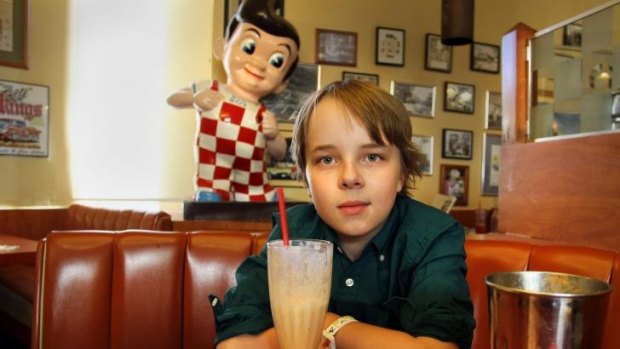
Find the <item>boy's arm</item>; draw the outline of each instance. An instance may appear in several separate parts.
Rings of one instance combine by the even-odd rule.
[[[177,108],[187,108],[194,107],[203,111],[207,111],[216,107],[217,105],[223,98],[218,92],[208,88],[204,88],[195,92],[191,88],[187,87],[188,88],[183,88],[175,92],[168,97],[167,102],[170,105]],[[194,84],[192,88],[197,88]]]
[[[274,114],[267,110],[263,114],[263,132],[265,136],[266,144],[266,149],[271,159],[278,161],[284,159],[286,154],[287,148],[286,140],[281,135],[278,128],[278,124]]]
[[[171,94],[167,99],[167,103],[171,106],[178,108],[188,108],[193,106],[193,94],[190,88],[183,88]]]
[[[428,349],[458,349],[457,344],[452,342],[445,342],[429,337],[415,337],[405,332],[389,329],[356,321],[349,323],[340,329],[335,336],[337,349],[390,349],[395,348]],[[324,328],[328,327],[341,316],[333,313],[328,313],[325,320]]]
[[[258,349],[277,349],[279,346],[275,330],[273,327],[257,335],[244,334],[230,338],[219,343],[216,347],[216,349],[245,349],[249,348]]]

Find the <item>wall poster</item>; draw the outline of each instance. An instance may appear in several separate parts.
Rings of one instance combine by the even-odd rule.
[[[45,86],[0,80],[0,155],[31,156],[48,157],[49,135],[49,87]]]

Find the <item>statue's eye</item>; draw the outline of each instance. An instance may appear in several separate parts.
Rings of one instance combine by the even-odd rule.
[[[273,67],[280,68],[283,66],[284,62],[284,55],[281,53],[275,53],[270,57],[269,62]]]
[[[250,55],[251,55],[254,53],[256,46],[254,39],[249,38],[244,40],[243,40],[241,44],[241,48],[243,51],[244,52]]]

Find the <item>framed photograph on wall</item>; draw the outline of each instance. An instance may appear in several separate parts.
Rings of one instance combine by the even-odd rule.
[[[289,82],[287,88],[281,93],[277,95],[270,94],[260,101],[272,112],[276,115],[276,119],[280,122],[290,123],[294,122],[298,112],[304,102],[313,92],[317,90],[320,84],[320,66],[315,64],[303,63],[299,63],[293,74],[289,78]]]
[[[485,128],[489,130],[495,130],[502,131],[502,108],[501,93],[497,92],[487,91],[486,94],[486,100],[485,123]]]
[[[470,114],[474,114],[475,92],[475,86],[473,85],[451,82],[445,82],[444,101],[444,110],[454,112]]]
[[[376,64],[381,65],[404,66],[405,52],[405,31],[401,29],[378,27],[376,29]]]
[[[472,159],[473,145],[473,131],[450,129],[443,129],[442,150],[442,158],[455,159],[470,160]]]
[[[468,206],[469,178],[469,166],[465,166],[446,164],[442,164],[440,168],[440,184],[439,193],[444,195],[455,196],[456,198],[455,206]]]
[[[0,65],[24,69],[28,69],[27,55],[28,51],[28,26],[29,0],[13,0],[11,1],[3,1],[1,6],[0,29]]]
[[[3,106],[0,110],[0,155],[47,157],[49,153],[49,87],[40,85],[29,84],[18,82],[0,80],[0,94]]]
[[[412,116],[418,116],[431,118],[434,117],[435,111],[435,102],[436,88],[433,86],[429,86],[410,83],[391,81],[390,88],[390,93],[403,103],[405,107]]]
[[[452,65],[452,46],[443,45],[441,41],[441,36],[434,34],[426,34],[425,53],[425,69],[439,72],[450,73]]]
[[[423,175],[429,175],[429,176],[433,174],[433,158],[434,138],[433,136],[423,135],[415,135],[415,133],[412,137],[412,142],[417,145],[420,149],[423,155],[420,165],[421,171]]]
[[[372,83],[376,85],[379,85],[379,75],[375,74],[361,73],[357,72],[343,71],[342,75],[342,79],[343,81],[352,80],[357,80],[364,81]]]
[[[501,135],[485,133],[483,140],[483,157],[482,162],[481,185],[481,195],[496,196],[498,195],[499,180],[499,169],[500,171],[499,163],[501,140]]]
[[[470,70],[488,73],[499,73],[500,67],[500,46],[475,42],[471,44]]]
[[[357,34],[358,33],[323,29],[316,29],[316,63],[320,64],[350,66],[357,66]]]
[[[562,42],[564,46],[580,47],[582,42],[582,25],[579,23],[570,23],[563,27],[563,40]]]

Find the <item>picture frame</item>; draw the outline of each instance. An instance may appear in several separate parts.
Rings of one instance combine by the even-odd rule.
[[[223,24],[224,22],[223,33],[225,34],[229,22],[233,15],[237,12],[238,8],[243,1],[244,0],[224,0],[224,19]],[[284,17],[284,6],[285,0],[273,0],[272,3],[275,11],[277,15]]]
[[[357,67],[357,33],[351,32],[323,29],[316,28],[316,64],[337,65],[348,66]]]
[[[487,130],[491,130],[502,131],[502,106],[501,93],[486,90],[486,94],[485,123],[485,127]]]
[[[305,100],[314,92],[319,89],[320,83],[321,66],[310,63],[299,63],[293,73],[289,78],[288,86],[284,91],[277,95],[271,94],[260,100],[266,106],[268,110],[274,113],[278,122],[293,123],[296,118],[297,114]]]
[[[481,195],[486,196],[498,196],[500,163],[499,162],[501,142],[501,135],[497,134],[485,133],[483,139],[483,152],[481,178]]]
[[[422,117],[433,118],[435,114],[435,107],[436,89],[434,86],[430,86],[403,82],[391,81],[390,86],[390,93],[397,99],[401,101],[411,116],[418,116]]]
[[[577,47],[581,47],[582,41],[582,23],[569,23],[563,27],[563,33],[562,44],[565,46]]]
[[[473,131],[468,130],[448,129],[442,129],[442,157],[448,159],[472,160],[473,151]]]
[[[501,58],[500,53],[500,47],[497,45],[487,44],[485,43],[475,42],[471,44],[470,55],[470,69],[473,71],[495,74],[499,73],[500,69],[500,62]]]
[[[404,66],[405,54],[405,30],[393,28],[377,27],[376,30],[376,53],[375,51],[376,65]]]
[[[436,34],[427,33],[425,41],[425,70],[436,71],[446,73],[450,73],[452,69],[452,57],[453,55],[452,46],[444,45],[441,41],[441,36]]]
[[[378,74],[374,74],[355,72],[347,71],[343,71],[342,74],[342,79],[343,81],[352,80],[357,80],[364,81],[372,83],[376,85],[379,85],[379,76]]]
[[[446,164],[442,164],[440,167],[440,182],[439,193],[443,195],[454,196],[456,197],[456,201],[453,206],[468,206],[469,182],[469,166]]]
[[[29,0],[14,0],[9,2],[5,2],[2,16],[12,16],[9,18],[0,18],[0,65],[16,68],[24,69],[28,69],[28,26]]]
[[[434,140],[434,136],[425,135],[421,135],[413,134],[411,141],[418,146],[423,156],[420,163],[420,167],[422,175],[432,176],[433,172],[433,158]]]
[[[19,82],[0,80],[0,93],[4,104],[19,104],[20,108],[16,110],[9,110],[4,108],[0,109],[0,155],[43,157],[47,157],[49,153],[49,87],[45,86]]]
[[[445,82],[444,97],[444,110],[447,111],[469,114],[473,114],[475,110],[475,86],[473,85],[454,82],[447,81]]]

